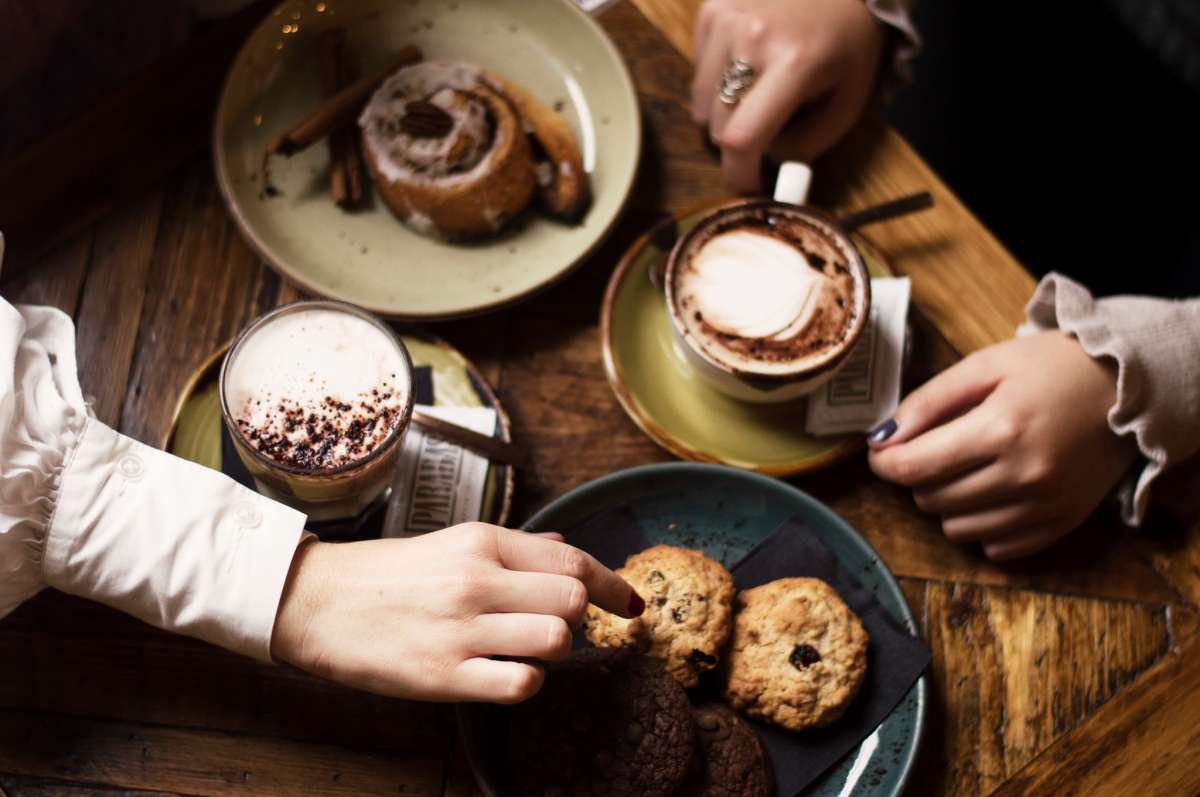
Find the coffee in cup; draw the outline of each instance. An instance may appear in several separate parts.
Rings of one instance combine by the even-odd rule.
[[[770,200],[748,200],[727,204],[710,213],[677,241],[668,261],[666,284],[669,310],[679,349],[696,372],[720,391],[739,399],[755,402],[784,401],[808,393],[832,377],[852,349],[869,317],[870,279],[863,259],[849,238],[829,216],[808,207]]]
[[[375,502],[392,482],[400,441],[408,426],[414,401],[412,366],[406,348],[386,324],[353,306],[329,301],[307,301],[287,305],[261,317],[244,330],[231,347],[222,366],[219,387],[223,417],[240,458],[254,477],[260,492],[305,512],[313,522],[354,518]]]

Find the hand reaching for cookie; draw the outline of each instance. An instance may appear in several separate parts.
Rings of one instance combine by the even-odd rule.
[[[699,12],[694,40],[696,66],[692,86],[692,111],[695,122],[708,127],[711,138],[722,149],[722,167],[727,185],[736,192],[749,193],[759,191],[762,155],[769,154],[778,160],[811,160],[827,151],[858,120],[871,94],[884,45],[884,31],[861,0],[706,0]],[[724,69],[735,59],[744,61],[757,73],[752,87],[732,106],[722,101],[719,90]]]
[[[1074,338],[1056,330],[998,344],[972,354],[909,395],[898,408],[894,420],[877,431],[871,443],[870,465],[878,476],[912,488],[915,502],[921,510],[941,516],[944,533],[954,542],[981,543],[987,557],[998,560],[1028,556],[1058,540],[1084,520],[1133,463],[1137,448],[1132,440],[1113,435],[1106,418],[1116,399],[1116,372],[1110,365],[1090,358]]]
[[[555,534],[533,535],[480,523],[470,523],[411,539],[390,539],[335,545],[310,541],[297,552],[278,613],[271,648],[275,657],[323,677],[372,692],[406,699],[515,703],[534,695],[542,685],[542,668],[531,660],[558,660],[569,654],[572,627],[579,623],[589,602],[626,617],[640,614],[645,605],[629,585],[589,555],[565,543]]]

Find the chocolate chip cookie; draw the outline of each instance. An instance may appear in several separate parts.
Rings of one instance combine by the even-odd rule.
[[[840,718],[861,687],[867,665],[868,636],[857,616],[849,609],[830,585],[816,578],[784,578],[739,593],[736,600],[737,613],[729,657],[725,696],[732,706],[748,716],[762,719],[791,730],[828,725]]]
[[[625,619],[590,606],[586,618],[586,636],[595,646],[630,647],[662,661],[667,670],[686,688],[696,687],[701,673],[715,668],[732,627],[733,578],[721,564],[699,551],[660,544],[630,556],[617,572],[646,600],[646,609],[639,618]]]
[[[571,795],[643,795],[647,797],[666,797],[673,794],[688,773],[696,745],[690,706],[681,686],[663,670],[661,663],[628,649],[592,648],[576,652],[563,662],[548,665],[544,687],[534,698],[514,708],[508,738],[509,771],[517,794],[544,797]]]
[[[773,774],[762,744],[753,729],[726,705],[714,701],[693,705],[693,718],[696,725],[698,761],[680,793],[692,797],[769,797],[773,792]]]

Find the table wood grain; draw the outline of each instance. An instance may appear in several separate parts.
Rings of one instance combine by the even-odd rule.
[[[793,481],[835,509],[863,533],[897,575],[933,652],[930,720],[909,794],[1193,794],[1200,790],[1199,527],[1169,536],[1152,527],[1133,535],[1104,507],[1078,532],[1032,563],[1001,567],[947,541],[904,491],[874,479],[861,458]],[[384,699],[331,685],[286,667],[270,667],[152,628],[98,605],[47,591],[0,623],[0,788],[10,796],[474,794],[474,783],[456,740],[450,707]],[[510,412],[516,435],[532,452],[532,465],[520,474],[514,518],[522,520],[551,499],[590,479],[632,465],[669,459],[625,417],[603,378],[598,333],[599,296],[620,253],[656,217],[723,194],[717,163],[687,114],[690,30],[698,0],[637,0],[613,5],[598,15],[631,66],[647,125],[643,164],[632,204],[612,238],[566,282],[520,307],[482,318],[437,325],[436,330],[478,363]],[[82,384],[101,419],[150,444],[162,441],[180,387],[211,351],[257,314],[301,295],[253,256],[222,208],[208,158],[183,147],[168,176],[82,226],[65,219],[56,247],[5,269],[0,284],[5,299],[57,305],[77,321]],[[869,230],[898,270],[912,277],[919,315],[919,367],[932,374],[970,351],[1011,336],[1035,282],[894,130],[872,116],[816,168],[818,202],[845,211],[922,188],[935,193],[935,210]]]

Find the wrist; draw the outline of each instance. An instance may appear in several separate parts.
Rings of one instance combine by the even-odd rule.
[[[325,576],[323,564],[327,545],[310,536],[301,542],[296,550],[282,594],[275,620],[270,651],[273,659],[303,667],[305,641],[314,618],[323,600]]]

